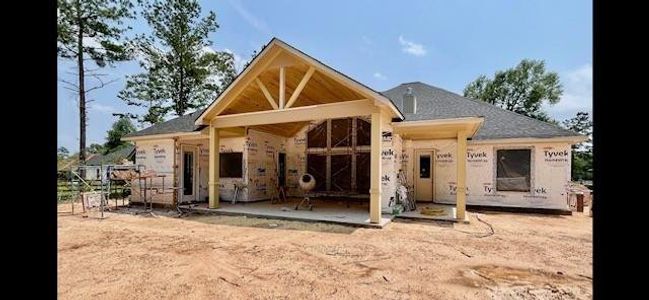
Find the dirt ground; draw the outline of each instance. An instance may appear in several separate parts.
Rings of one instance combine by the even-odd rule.
[[[469,212],[471,224],[396,221],[381,229],[357,228],[335,225],[226,216],[191,215],[179,218],[166,211],[157,211],[155,216],[137,215],[127,210],[107,214],[105,219],[80,216],[80,207],[70,216],[70,206],[60,205],[58,216],[58,295],[60,299],[160,299],[210,298],[225,299],[394,299],[592,299],[592,218],[579,214],[564,216],[485,212]]]

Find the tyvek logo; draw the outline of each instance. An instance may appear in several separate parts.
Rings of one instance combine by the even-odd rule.
[[[475,153],[477,152],[468,152],[467,154],[467,158],[471,159],[474,158],[485,158],[487,157],[487,153],[483,151],[484,152]]]
[[[383,132],[382,133],[382,140],[385,141],[391,141],[392,139],[392,132],[385,131]]]
[[[382,158],[385,159],[391,159],[394,155],[394,151],[392,149],[382,150]]]
[[[439,163],[449,163],[453,162],[453,155],[449,152],[445,152],[447,153],[440,153],[436,154],[436,162]]]
[[[494,193],[495,192],[495,188],[490,186],[484,185],[484,192],[488,194]]]
[[[487,153],[483,151],[482,152],[478,152],[470,151],[468,152],[467,153],[467,161],[471,163],[487,163],[488,161],[487,157]]]
[[[166,152],[164,148],[154,148],[154,158],[158,160],[161,160],[166,158]]]
[[[457,184],[454,182],[449,182],[448,185],[450,195],[454,195],[457,194]],[[465,194],[468,195],[469,195],[469,188],[467,187],[465,187]]]
[[[448,158],[452,158],[452,154],[450,153],[439,153],[441,154],[437,154],[436,157],[438,159]]]
[[[566,157],[570,155],[568,151],[567,150],[559,151],[551,151],[545,150],[544,152],[545,156],[550,158],[557,157]]]
[[[544,148],[544,159],[547,162],[568,162],[568,158],[570,157],[570,152],[567,150],[561,150],[557,151],[547,150],[548,149],[553,149],[551,148]]]
[[[545,187],[538,187],[540,188],[535,188],[534,191],[535,194],[547,194],[547,191]]]

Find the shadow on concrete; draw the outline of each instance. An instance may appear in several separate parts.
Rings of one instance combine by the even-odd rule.
[[[303,221],[284,220],[260,217],[236,216],[208,214],[196,212],[185,212],[181,214],[177,211],[172,209],[160,209],[154,208],[153,211],[149,212],[141,207],[134,207],[124,208],[126,207],[111,211],[112,213],[133,215],[141,217],[166,217],[179,218],[187,221],[198,222],[208,224],[269,229],[322,232],[346,234],[350,234],[360,228],[354,226],[333,224],[315,221],[311,222]]]

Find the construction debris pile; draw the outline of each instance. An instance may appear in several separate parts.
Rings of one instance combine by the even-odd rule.
[[[592,204],[593,200],[592,190],[586,186],[582,184],[575,182],[570,182],[568,186],[568,202],[569,208],[573,211],[584,212],[584,207],[588,207],[589,212],[592,208]]]

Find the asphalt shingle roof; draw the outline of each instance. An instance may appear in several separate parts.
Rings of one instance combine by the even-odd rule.
[[[580,134],[570,131],[556,125],[538,120],[506,110],[491,104],[477,100],[464,97],[455,93],[420,82],[412,82],[399,85],[381,93],[393,101],[399,108],[403,112],[403,96],[407,91],[408,87],[412,87],[412,92],[416,97],[417,107],[416,114],[404,113],[405,121],[445,119],[465,117],[484,117],[484,123],[472,139],[486,139],[519,138],[527,137],[542,138],[572,136],[579,136]]]
[[[162,134],[181,132],[188,132],[199,131],[207,126],[204,125],[198,126],[194,124],[195,121],[200,115],[204,110],[203,108],[192,113],[187,114],[183,116],[160,123],[149,127],[142,130],[125,135],[125,137],[131,137]]]
[[[86,161],[86,165],[98,166],[104,164],[112,164],[119,163],[123,159],[129,159],[133,155],[135,150],[135,146],[131,144],[128,144],[123,146],[112,152],[108,153],[104,155],[100,154],[93,155],[91,158]]]
[[[402,84],[381,93],[392,101],[403,114],[406,121],[445,119],[468,117],[484,117],[484,123],[473,138],[477,140],[484,139],[523,138],[527,137],[540,138],[545,138],[571,136],[579,136],[580,134],[570,131],[556,125],[538,120],[500,108],[494,105],[477,100],[464,97],[455,93],[420,82],[413,82]],[[194,112],[147,128],[125,136],[130,137],[182,132],[190,132],[202,130],[206,125],[197,126],[193,124],[205,109],[201,109]],[[417,110],[416,114],[403,113],[403,96],[406,92],[410,86],[417,100]]]

